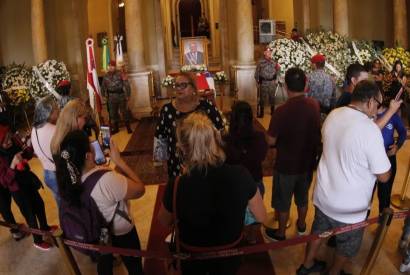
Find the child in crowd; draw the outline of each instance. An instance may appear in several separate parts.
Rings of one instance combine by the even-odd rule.
[[[388,182],[383,183],[376,181],[378,197],[379,201],[379,215],[381,215],[384,208],[390,208],[390,199],[397,168],[396,159],[396,155],[398,151],[404,143],[407,136],[407,132],[402,120],[397,112],[395,113],[386,124],[383,128],[382,131],[385,149],[389,159],[391,166],[391,176]],[[389,105],[389,101],[384,101],[378,110],[377,119],[381,118],[385,114],[387,110]],[[395,130],[398,134],[398,138],[396,142],[394,136]]]

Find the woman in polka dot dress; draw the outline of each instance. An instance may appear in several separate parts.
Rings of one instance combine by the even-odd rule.
[[[221,116],[217,108],[206,100],[202,99],[198,96],[194,76],[186,73],[181,73],[176,79],[175,83],[176,99],[162,107],[159,120],[155,132],[154,139],[165,140],[167,144],[167,148],[169,157],[167,162],[168,166],[168,172],[169,180],[175,179],[181,172],[181,164],[182,162],[176,148],[176,129],[177,123],[187,116],[190,113],[198,111],[205,113],[211,120],[217,129],[221,130],[225,127]],[[156,143],[158,142],[154,142],[154,148]]]

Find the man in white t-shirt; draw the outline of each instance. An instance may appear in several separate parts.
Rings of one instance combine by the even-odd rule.
[[[312,233],[321,233],[343,225],[352,224],[366,220],[367,210],[371,200],[375,180],[386,182],[390,176],[390,163],[386,154],[380,129],[373,120],[382,101],[382,96],[376,84],[368,80],[364,80],[357,84],[352,94],[352,101],[350,105],[339,108],[330,113],[322,127],[323,153],[317,171],[317,182],[313,197],[313,202],[315,206],[315,216],[312,228]],[[329,270],[329,274],[339,274],[345,262],[356,255],[360,247],[364,229],[359,229],[342,234],[336,235],[336,252],[333,264]],[[321,271],[326,267],[325,263],[314,259],[321,243],[321,239],[308,243],[304,262],[297,271],[298,275]]]

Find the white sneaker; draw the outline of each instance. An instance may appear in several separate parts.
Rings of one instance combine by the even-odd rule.
[[[401,264],[399,269],[401,273],[402,272],[403,273],[409,271],[410,269],[410,262],[406,264],[404,263]]]

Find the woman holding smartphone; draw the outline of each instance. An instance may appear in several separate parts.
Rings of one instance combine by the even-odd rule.
[[[144,195],[145,191],[144,185],[138,177],[120,156],[118,149],[112,140],[110,142],[110,158],[123,174],[111,170],[105,173],[99,178],[90,195],[95,202],[102,215],[108,223],[112,220],[112,245],[116,247],[136,249],[140,249],[140,242],[132,217],[128,214],[130,213],[128,200],[140,198]],[[61,142],[60,153],[56,158],[56,170],[57,178],[61,199],[65,204],[81,207],[81,194],[83,191],[83,184],[86,179],[101,169],[95,162],[95,153],[93,148],[90,144],[87,135],[82,130],[75,130],[67,134]],[[112,274],[113,264],[113,256],[109,254],[99,256],[97,267],[98,274]],[[142,274],[142,265],[141,258],[122,256],[122,259],[127,269],[129,274]]]
[[[51,141],[50,147],[53,158],[59,155],[60,151],[60,145],[65,136],[70,132],[74,130],[83,130],[88,118],[90,115],[89,111],[85,103],[80,99],[74,99],[69,101],[61,111],[57,121],[55,131]]]

